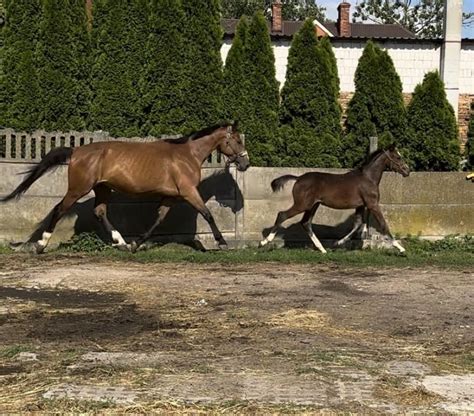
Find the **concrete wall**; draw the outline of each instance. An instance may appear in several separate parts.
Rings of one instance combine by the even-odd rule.
[[[385,173],[381,185],[381,201],[383,211],[394,233],[420,235],[427,237],[438,237],[458,233],[463,234],[474,233],[474,184],[466,181],[462,172],[449,173],[414,173],[407,178],[391,173]],[[270,181],[283,174],[290,173],[300,175],[309,169],[271,168],[250,168],[245,174],[232,170],[228,173],[212,168],[205,168],[203,172],[203,181],[200,189],[219,226],[228,240],[256,243],[273,223],[278,211],[288,208],[292,203],[290,183],[281,193],[271,193]],[[0,205],[0,241],[25,240],[61,198],[67,188],[65,166],[40,179],[20,201]],[[143,232],[154,221],[157,203],[152,201],[144,202],[133,200],[117,195],[110,207],[110,219],[125,236],[131,238]],[[213,239],[208,226],[196,212],[185,204],[177,204],[157,232],[157,238],[167,240],[190,241],[196,233],[201,241],[209,242]],[[78,203],[71,214],[58,227],[53,243],[66,240],[75,232],[95,230],[103,236],[102,230],[92,214],[93,201],[90,194]],[[351,227],[353,210],[334,210],[321,207],[314,220],[316,233],[324,240],[339,238]],[[0,196],[9,193],[18,183],[22,176],[16,175],[30,166],[22,163],[0,163]],[[297,223],[299,216],[287,223],[280,237],[287,241],[308,240]]]

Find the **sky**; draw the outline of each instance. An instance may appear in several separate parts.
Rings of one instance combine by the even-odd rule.
[[[316,0],[316,3],[326,8],[326,14],[329,19],[333,20],[337,20],[337,6],[340,4],[341,0]],[[469,38],[474,39],[474,24],[469,27],[463,27],[463,38]],[[464,0],[463,3],[465,12],[474,12],[474,0]],[[351,11],[357,2],[357,0],[347,0],[352,4]]]

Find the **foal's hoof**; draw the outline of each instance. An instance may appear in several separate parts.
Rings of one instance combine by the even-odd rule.
[[[34,252],[39,255],[43,253],[46,247],[38,243],[34,243],[33,246]]]
[[[130,252],[132,253],[136,253],[138,250],[140,246],[136,241],[132,241],[130,245]]]
[[[121,244],[119,245],[112,245],[116,248],[121,251],[131,252],[131,245],[129,244]]]

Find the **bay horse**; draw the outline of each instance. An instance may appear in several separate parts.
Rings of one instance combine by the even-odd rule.
[[[379,150],[371,154],[366,162],[360,167],[343,174],[336,174],[317,172],[309,172],[298,177],[293,175],[284,175],[270,182],[273,192],[281,190],[288,181],[296,181],[293,187],[293,204],[289,209],[279,212],[275,222],[268,236],[260,242],[260,246],[264,246],[273,240],[280,225],[286,220],[299,214],[304,213],[301,224],[310,237],[315,247],[325,254],[326,251],[312,230],[312,220],[320,204],[335,209],[356,209],[354,226],[350,232],[335,244],[339,246],[343,244],[362,226],[366,208],[375,217],[381,228],[381,232],[389,238],[393,246],[403,253],[405,249],[393,238],[379,206],[379,186],[383,173],[387,168],[401,174],[404,178],[410,174],[409,168],[394,145],[384,149]]]
[[[21,197],[33,183],[46,173],[61,164],[68,163],[68,187],[66,195],[54,208],[40,240],[34,243],[37,254],[44,251],[59,220],[79,199],[93,190],[95,194],[94,213],[111,235],[115,246],[127,248],[134,252],[149,238],[154,230],[166,215],[175,201],[181,199],[186,201],[196,209],[208,223],[220,248],[225,248],[227,244],[199,193],[197,188],[201,179],[201,166],[213,151],[217,149],[228,158],[226,164],[235,163],[238,170],[245,171],[249,166],[249,158],[237,128],[237,123],[222,123],[176,139],[157,140],[153,142],[139,143],[116,141],[93,143],[75,148],[61,147],[51,150],[39,163],[28,170],[22,183],[10,194],[0,200],[4,202]],[[107,218],[107,207],[112,191],[117,191],[133,196],[143,197],[158,196],[161,202],[156,221],[150,229],[129,246]]]

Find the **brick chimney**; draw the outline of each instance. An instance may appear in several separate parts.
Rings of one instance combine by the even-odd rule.
[[[350,10],[350,3],[344,1],[338,5],[338,15],[337,26],[340,37],[351,37]]]
[[[282,30],[282,7],[281,0],[274,0],[272,3],[272,18],[271,31],[274,32],[281,32]]]

